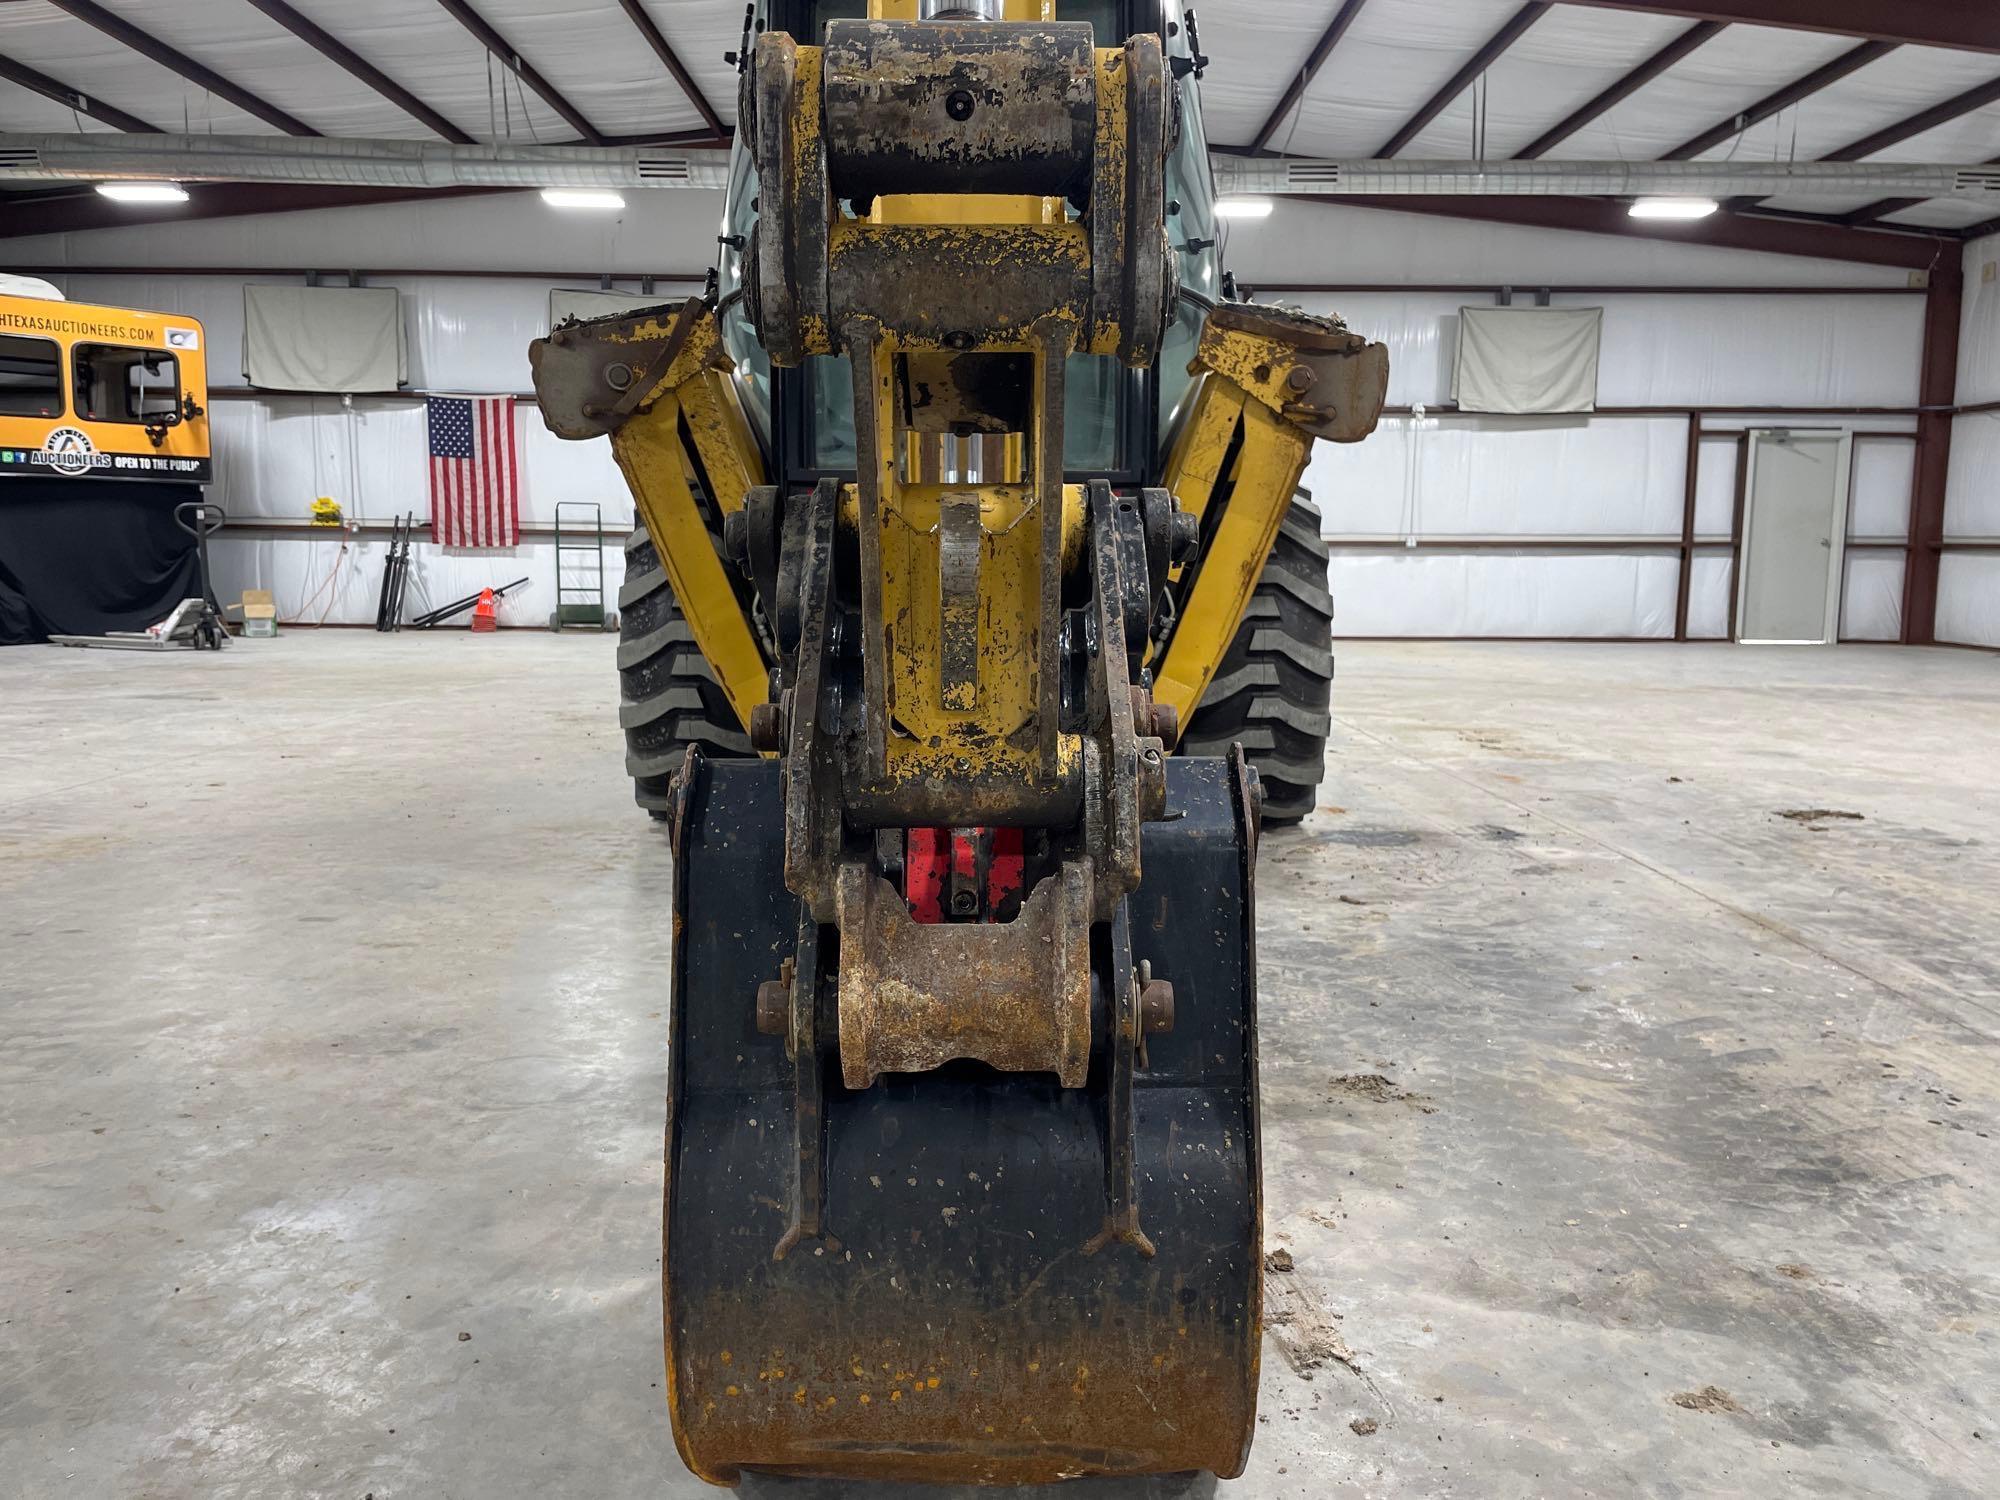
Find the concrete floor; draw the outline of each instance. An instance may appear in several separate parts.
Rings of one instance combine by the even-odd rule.
[[[1272,1275],[1261,1423],[1248,1475],[1220,1495],[1989,1496],[2000,1492],[2000,928],[2000,658],[1961,651],[1358,645],[1343,650],[1338,735],[1320,814],[1266,844],[1260,895],[1268,1232],[1296,1269]],[[707,1494],[676,1462],[662,1406],[656,1273],[669,868],[663,836],[626,801],[605,638],[328,633],[241,644],[218,660],[18,648],[0,656],[0,1492],[39,1497],[608,1497]],[[750,1494],[857,1498],[875,1488],[760,1483]],[[1093,1485],[1074,1493],[1136,1496],[1168,1487]]]

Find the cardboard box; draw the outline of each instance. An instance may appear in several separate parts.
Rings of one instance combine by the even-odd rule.
[[[272,593],[267,590],[244,590],[239,607],[244,621],[243,635],[247,638],[268,638],[276,635],[276,609]]]

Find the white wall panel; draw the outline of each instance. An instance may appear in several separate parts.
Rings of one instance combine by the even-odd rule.
[[[1602,305],[1605,309],[1598,402],[1606,406],[1680,404],[1743,406],[1760,403],[1809,406],[1904,406],[1915,404],[1922,337],[1922,299],[1906,295],[1874,297],[1623,295],[1556,299],[1559,305]]]
[[[1733,585],[1733,558],[1727,550],[1697,551],[1691,571],[1687,635],[1690,640],[1727,640],[1729,603]]]
[[[1761,297],[1617,294],[1554,299],[1561,306],[1601,306],[1604,316],[1597,401],[1602,406],[1706,405],[1905,406],[1916,403],[1922,328],[1922,299],[1906,295]],[[1357,331],[1388,344],[1391,363],[1390,404],[1448,403],[1461,307],[1468,304],[1468,293],[1299,293],[1292,299],[1313,312],[1338,313]]]
[[[1859,538],[1907,537],[1916,443],[1900,439],[1857,438],[1852,444],[1851,489],[1848,535]]]
[[[1938,641],[2000,648],[2000,553],[1946,553],[1941,559],[1936,634]]]
[[[1336,551],[1330,567],[1338,636],[1671,637],[1679,562],[1670,555],[1599,556],[1551,553]]]
[[[1841,639],[1877,641],[1895,641],[1901,638],[1904,555],[1898,551],[1850,551],[1844,555],[1843,593],[1838,631]]]
[[[1598,234],[1459,220],[1441,216],[1283,200],[1265,220],[1232,222],[1228,227],[1227,262],[1245,283],[1371,283],[1512,285],[1521,288],[1563,284],[1646,285],[1660,282],[1705,285],[1905,286],[1907,273],[1901,269],[1705,246],[1618,234]]]
[[[386,520],[391,508],[387,433],[394,427],[393,417],[378,404],[352,418],[337,397],[294,397],[265,401],[215,401],[211,408],[211,438],[215,461],[215,479],[207,496],[234,518],[308,519],[312,500],[329,495],[354,519],[372,519],[369,501],[379,501],[379,517]],[[355,441],[361,443],[359,465],[355,460]]]
[[[1717,537],[1729,535],[1734,525],[1735,486],[1739,446],[1735,437],[1720,439],[1704,436],[1699,449],[1696,506],[1696,532],[1698,536]]]
[[[1987,237],[1967,244],[1963,256],[1964,287],[1961,320],[1957,398],[1959,404],[1974,404],[2000,398],[2000,237]]]
[[[1680,535],[1686,422],[1681,418],[1515,419],[1449,417],[1424,420],[1385,418],[1373,437],[1357,445],[1316,444],[1305,481],[1321,508],[1328,534],[1409,535]]]
[[[2000,537],[2000,412],[1965,414],[1954,419],[1944,526],[1945,537]]]
[[[1456,293],[1354,293],[1346,294],[1303,294],[1285,299],[1314,312],[1341,315],[1353,329],[1387,345],[1390,353],[1390,379],[1387,400],[1390,405],[1441,405],[1449,402],[1452,366],[1455,361],[1459,312],[1467,297]]]

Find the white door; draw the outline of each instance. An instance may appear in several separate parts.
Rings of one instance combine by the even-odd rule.
[[[1823,644],[1837,639],[1849,482],[1850,440],[1846,433],[1833,430],[1755,429],[1751,430],[1741,563],[1737,584],[1737,641],[1755,644]]]

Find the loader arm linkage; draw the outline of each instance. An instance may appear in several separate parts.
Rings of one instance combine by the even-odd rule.
[[[1383,351],[1332,321],[1264,307],[1218,306],[1200,335],[1194,387],[1159,485],[1126,489],[1064,472],[1065,379],[1074,354],[1153,366],[1178,295],[1162,171],[1181,125],[1174,71],[1157,35],[1099,48],[1090,26],[1038,19],[916,19],[914,0],[876,0],[870,21],[830,20],[818,46],[766,29],[746,55],[739,129],[759,194],[742,303],[773,365],[843,358],[853,373],[854,479],[769,484],[709,300],[561,327],[533,349],[537,393],[550,428],[568,438],[608,434],[697,642],[764,759],[720,761],[691,750],[673,786],[674,924],[663,1299],[670,1410],[680,1454],[697,1474],[727,1484],[744,1471],[984,1483],[1244,1467],[1255,1416],[1261,1295],[1254,975],[1255,776],[1244,760],[1169,757],[1240,622],[1315,435],[1354,441],[1374,426],[1387,376]]]

